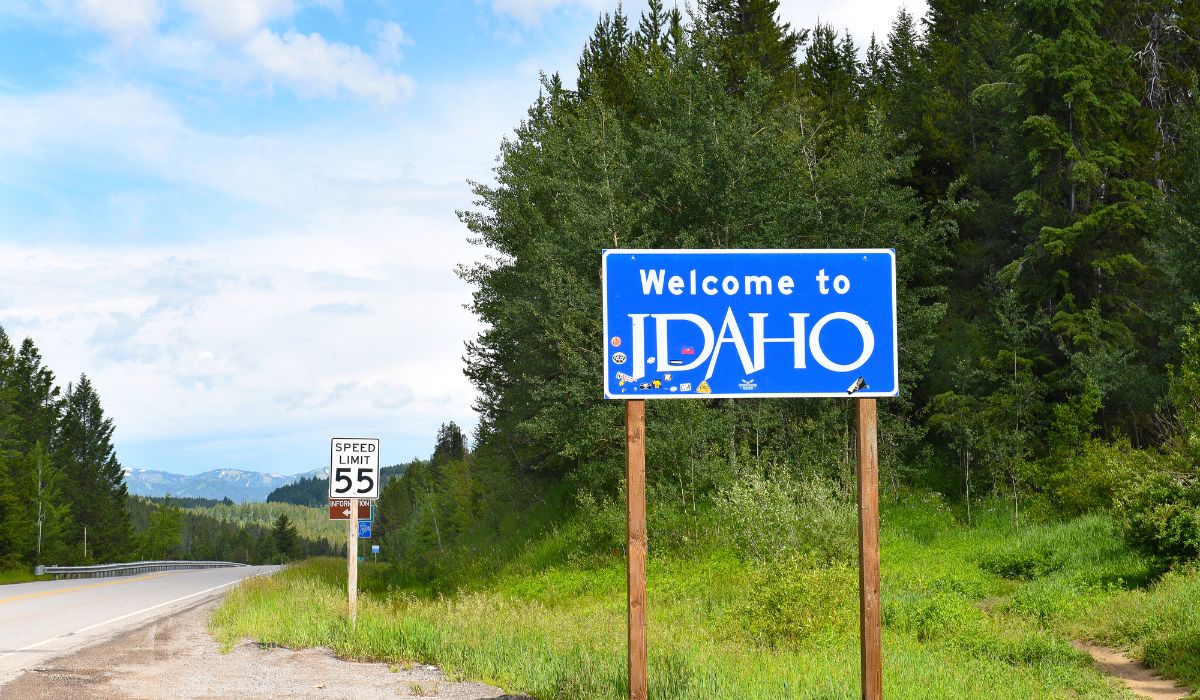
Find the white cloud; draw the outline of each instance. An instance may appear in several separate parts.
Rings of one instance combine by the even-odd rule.
[[[398,23],[390,21],[384,22],[373,20],[368,23],[368,30],[377,37],[375,52],[376,56],[384,63],[398,63],[403,57],[401,46],[412,46],[412,40]]]
[[[410,95],[415,85],[409,76],[386,70],[358,47],[327,42],[318,34],[303,35],[292,30],[281,36],[263,28],[246,44],[245,53],[255,61],[268,81],[287,85],[301,97],[336,97],[343,92],[384,102],[390,102]]]
[[[615,10],[616,3],[611,0],[493,0],[493,9],[495,13],[510,16],[527,25],[533,25],[540,24],[542,17],[561,8],[579,8],[596,11],[609,10]],[[632,13],[631,8],[625,7],[626,13]]]
[[[357,425],[385,431],[407,424],[424,427],[430,436],[440,422],[452,419],[469,426],[472,389],[460,370],[462,343],[477,331],[477,323],[462,306],[468,289],[451,271],[461,247],[439,243],[462,235],[447,221],[377,215],[358,220],[349,233],[341,227],[166,248],[141,247],[114,251],[86,246],[22,246],[0,243],[0,274],[15,303],[0,312],[0,322],[13,337],[32,335],[63,384],[85,370],[95,381],[107,408],[119,427],[119,440],[189,439],[208,434],[230,434],[250,428],[264,437],[309,424],[323,434],[336,425]],[[372,314],[311,314],[315,307],[341,305],[373,308]]]
[[[91,85],[82,88],[44,93],[32,96],[0,95],[0,150],[26,154],[43,151],[56,152],[71,148],[105,148],[114,137],[127,137],[135,133],[141,138],[137,141],[130,139],[123,145],[131,150],[126,153],[127,157],[154,151],[162,136],[177,132],[184,127],[173,106],[146,88],[133,85]]]
[[[237,39],[251,36],[271,21],[291,17],[294,11],[294,6],[291,0],[184,0],[184,4],[202,23],[211,34],[222,39]]]
[[[848,29],[860,48],[864,48],[873,32],[880,43],[884,43],[892,22],[902,7],[919,20],[926,13],[927,5],[924,0],[781,0],[779,11],[780,18],[791,24],[793,29],[812,29],[818,22],[830,25],[840,34]]]
[[[60,13],[65,9],[88,25],[108,34],[125,36],[153,31],[161,19],[162,12],[157,0],[77,0],[69,5],[65,6],[55,3]]]
[[[142,221],[143,237],[119,243],[97,223],[86,222],[97,244],[13,243],[0,234],[0,322],[11,336],[33,336],[62,384],[86,370],[118,426],[118,449],[127,466],[192,471],[223,465],[296,471],[317,466],[326,440],[339,431],[378,433],[395,461],[425,454],[438,425],[450,419],[471,427],[474,389],[462,374],[463,345],[480,327],[466,308],[470,288],[453,274],[454,265],[481,257],[453,210],[472,206],[467,179],[487,180],[501,137],[518,123],[538,87],[528,78],[506,73],[424,90],[419,114],[367,111],[309,128],[226,135],[203,129],[145,86],[86,86],[32,97],[0,96],[0,160],[42,179],[75,172],[85,161],[100,169],[114,204],[125,199],[119,175],[156,184],[137,197],[154,197],[154,190],[185,191],[181,207]],[[209,193],[264,209],[254,225],[213,223],[197,196]],[[199,217],[202,232],[174,243],[171,229],[189,217]],[[180,461],[160,461],[168,452]]]

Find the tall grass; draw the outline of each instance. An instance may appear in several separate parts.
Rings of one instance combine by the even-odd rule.
[[[0,570],[0,585],[29,582],[39,580],[45,580],[49,577],[35,577],[31,568],[19,568],[17,569],[4,569]]]
[[[625,592],[623,559],[600,551],[572,559],[562,549],[594,524],[568,522],[499,563],[448,584],[413,584],[400,569],[365,565],[358,626],[352,629],[346,623],[344,562],[336,559],[309,560],[270,578],[253,580],[231,593],[213,619],[213,631],[226,645],[246,637],[293,647],[326,645],[345,658],[440,664],[451,677],[476,679],[543,699],[618,698],[625,696]],[[1017,535],[1000,515],[982,517],[977,528],[963,528],[937,497],[917,496],[886,504],[883,512],[884,678],[886,695],[897,698],[1128,698],[1128,692],[1093,669],[1089,658],[1072,648],[1065,628],[1079,611],[1063,604],[1083,590],[1095,602],[1111,599],[1145,575],[1145,564],[1114,541],[1105,517],[1025,528]],[[648,567],[650,682],[654,698],[852,698],[858,696],[857,575],[853,566],[800,550],[756,560],[706,539],[704,546],[685,551],[652,547]],[[1038,596],[1020,596],[1038,585],[1046,587]]]
[[[1090,607],[1073,621],[1072,628],[1078,635],[1095,641],[1129,650],[1155,668],[1200,691],[1200,563],[1194,563],[1189,567],[1170,572],[1146,589],[1123,591]]]

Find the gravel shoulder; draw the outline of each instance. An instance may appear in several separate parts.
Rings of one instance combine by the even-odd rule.
[[[327,648],[293,650],[243,641],[225,655],[207,632],[207,621],[219,600],[196,605],[176,615],[156,620],[113,639],[35,668],[0,687],[0,696],[34,700],[134,698],[301,698],[305,699],[420,698],[442,698],[452,700],[519,699],[487,684],[449,681],[435,666],[419,665],[407,668],[381,663],[339,661]]]

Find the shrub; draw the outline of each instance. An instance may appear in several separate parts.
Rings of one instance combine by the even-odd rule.
[[[746,635],[757,642],[771,646],[787,643],[793,644],[852,629],[857,619],[857,569],[843,562],[823,566],[810,554],[791,553],[780,557],[754,570],[738,618],[744,621]]]
[[[963,596],[944,588],[934,586],[924,591],[901,590],[884,598],[882,612],[883,624],[889,628],[914,634],[920,642],[928,642],[943,637],[952,637],[962,629],[973,625],[982,617],[982,613]]]
[[[1176,564],[1200,558],[1200,479],[1194,474],[1172,470],[1163,470],[1147,474],[1133,483],[1117,501],[1116,517],[1123,536],[1130,545],[1168,564]]]
[[[1020,541],[1009,542],[981,556],[979,562],[980,568],[1008,579],[1030,580],[1046,576],[1061,569],[1064,563],[1062,557],[1045,542],[1027,544]]]
[[[1059,516],[1070,516],[1110,509],[1128,484],[1153,471],[1154,455],[1147,451],[1133,448],[1127,441],[1112,443],[1093,439],[1087,441],[1079,454],[1067,460],[1049,476],[1049,497]]]
[[[855,510],[853,505],[839,500],[831,482],[817,477],[799,483],[785,477],[769,478],[752,473],[722,489],[715,498],[719,520],[741,552],[749,558],[764,561],[800,553],[810,553],[820,561],[849,561],[857,555],[855,531]]]

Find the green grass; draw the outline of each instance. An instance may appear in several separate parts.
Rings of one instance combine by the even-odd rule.
[[[30,582],[40,580],[48,580],[50,577],[36,577],[29,568],[21,568],[17,569],[8,569],[0,570],[0,585]]]
[[[1073,629],[1078,636],[1100,643],[1130,650],[1132,654],[1168,676],[1177,679],[1196,690],[1200,690],[1200,564],[1168,574],[1145,590],[1123,591],[1091,606],[1073,620]]]
[[[1152,579],[1150,564],[1120,544],[1106,516],[1012,529],[1001,506],[975,509],[975,527],[966,528],[934,497],[913,496],[885,505],[882,518],[885,693],[893,698],[1131,698],[1120,685],[1093,670],[1089,657],[1070,646],[1072,635],[1121,646],[1188,681],[1196,671],[1198,572],[1171,574],[1144,591],[1136,588]],[[440,664],[451,677],[476,679],[540,698],[621,698],[625,691],[625,572],[620,556],[566,556],[578,536],[569,522],[512,553],[463,566],[457,579],[414,584],[402,569],[364,564],[358,626],[350,630],[345,619],[345,564],[339,559],[308,560],[272,578],[254,579],[231,593],[213,618],[212,631],[227,645],[245,637],[292,647],[327,645],[344,658]],[[650,682],[654,698],[852,698],[858,696],[857,573],[853,565],[815,562],[802,554],[765,563],[748,562],[709,541],[685,551],[652,548],[648,576]]]

